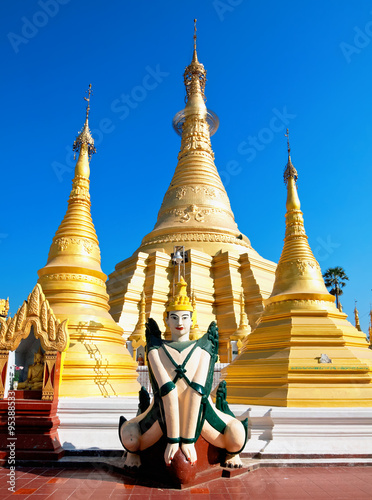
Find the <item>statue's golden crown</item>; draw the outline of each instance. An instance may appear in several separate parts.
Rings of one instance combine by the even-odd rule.
[[[193,312],[194,310],[189,297],[188,297],[186,292],[187,284],[181,275],[179,283],[176,283],[176,290],[174,296],[170,300],[166,309],[167,312],[174,311],[189,311]]]

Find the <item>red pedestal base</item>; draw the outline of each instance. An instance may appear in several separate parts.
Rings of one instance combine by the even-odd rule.
[[[178,450],[170,466],[166,466],[164,460],[164,454],[166,443],[164,438],[160,439],[156,444],[141,453],[141,461],[142,465],[138,472],[133,474],[138,478],[147,481],[150,479],[159,482],[159,484],[178,488],[185,488],[221,477],[230,477],[247,472],[247,468],[228,469],[221,466],[225,458],[225,451],[210,444],[200,436],[196,444],[197,460],[196,464],[192,465],[188,462],[181,449]],[[124,473],[130,472],[127,468]]]
[[[16,401],[17,400],[41,400],[42,398],[42,390],[32,390],[18,389],[13,391],[15,396]]]
[[[22,400],[18,398],[14,400],[8,399],[0,401],[0,463],[7,462],[11,452],[14,453],[15,460],[57,460],[63,456],[64,452],[59,440],[57,430],[60,422],[57,416],[57,407],[58,401],[52,402],[37,400]],[[15,412],[15,420],[12,419]],[[12,442],[12,448],[9,446]]]

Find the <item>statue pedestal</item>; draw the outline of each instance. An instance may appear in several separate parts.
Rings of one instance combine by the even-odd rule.
[[[18,389],[13,391],[15,396],[16,401],[17,400],[41,400],[42,398],[42,390],[34,390]]]
[[[166,446],[166,442],[163,437],[155,444],[141,453],[141,459],[142,465],[138,472],[132,472],[139,479],[156,481],[161,486],[165,486],[182,489],[209,481],[221,477],[232,477],[247,472],[248,468],[241,468],[229,469],[221,466],[225,458],[225,451],[210,444],[200,436],[195,445],[198,459],[196,465],[191,465],[186,459],[181,449],[178,450],[170,466],[166,466],[164,462],[164,453]],[[126,468],[123,473],[132,475],[130,468]]]
[[[0,464],[6,462],[10,452],[9,445],[10,442],[14,443],[14,451],[16,460],[58,460],[64,455],[64,451],[60,443],[57,431],[59,423],[57,415],[57,402],[53,402],[32,400],[15,400],[15,420],[13,423],[15,429],[11,435],[9,434],[8,419],[8,413],[10,416],[10,408],[14,408],[11,400],[5,400],[0,401]]]

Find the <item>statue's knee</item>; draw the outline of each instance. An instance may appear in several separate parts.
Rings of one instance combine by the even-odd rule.
[[[232,453],[237,452],[244,446],[245,440],[245,430],[243,425],[240,421],[236,419],[232,419],[227,425],[224,433],[225,439],[225,446],[228,451]]]
[[[123,445],[127,450],[131,452],[135,452],[139,450],[140,446],[141,433],[139,425],[137,423],[128,421],[121,426],[120,433],[120,437]]]

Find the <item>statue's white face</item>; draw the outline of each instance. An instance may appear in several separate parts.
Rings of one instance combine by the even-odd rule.
[[[192,316],[190,311],[170,311],[168,317],[166,320],[171,332],[172,340],[176,341],[177,340],[185,341],[189,339],[189,335],[192,324]]]

